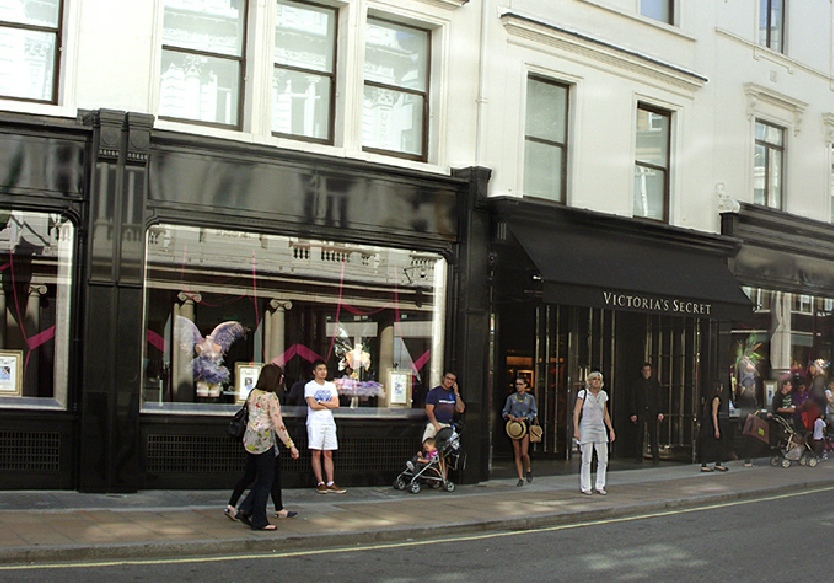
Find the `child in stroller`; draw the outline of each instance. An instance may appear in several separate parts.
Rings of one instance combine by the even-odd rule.
[[[797,462],[801,465],[816,466],[818,461],[807,439],[794,429],[793,425],[789,420],[777,415],[773,415],[770,419],[776,423],[781,434],[777,440],[776,451],[771,460],[771,465],[776,466],[780,465],[785,468],[790,467],[792,462]]]
[[[435,439],[429,438],[423,442],[423,450],[414,458],[406,463],[406,467],[397,477],[394,482],[394,488],[401,490],[408,489],[415,494],[420,492],[423,484],[427,484],[433,487],[441,487],[448,492],[454,491],[456,485],[451,481],[446,479],[449,470],[463,469],[465,458],[464,454],[460,451],[460,436],[455,426],[440,429]]]

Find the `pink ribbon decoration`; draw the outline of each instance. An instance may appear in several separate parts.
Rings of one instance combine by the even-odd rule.
[[[148,329],[147,334],[147,342],[164,353],[167,349],[164,337],[153,331]]]
[[[413,362],[413,368],[415,372],[419,372],[427,363],[430,358],[431,354],[431,350],[428,350],[422,354],[418,359]]]
[[[288,348],[283,354],[272,359],[271,363],[283,366],[290,360],[297,355],[311,363],[319,359],[323,359],[322,357],[302,344],[296,344]]]

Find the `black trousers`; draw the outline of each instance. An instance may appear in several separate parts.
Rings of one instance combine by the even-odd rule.
[[[240,512],[250,516],[252,529],[261,529],[269,523],[266,514],[267,501],[274,480],[276,459],[274,447],[262,453],[252,456],[255,460],[256,477],[253,485],[240,507]]]
[[[636,461],[643,461],[644,431],[644,424],[647,424],[650,442],[652,449],[652,456],[653,462],[659,462],[659,451],[658,422],[657,418],[651,419],[641,419],[639,416],[636,424],[636,450],[635,448]]]
[[[237,506],[238,501],[245,490],[254,482],[256,475],[256,466],[255,464],[257,456],[247,452],[245,454],[246,458],[244,470],[244,474],[235,486],[228,503],[232,506]],[[274,480],[271,490],[271,496],[276,512],[283,510],[282,493],[282,466],[280,456],[277,456],[275,462]]]

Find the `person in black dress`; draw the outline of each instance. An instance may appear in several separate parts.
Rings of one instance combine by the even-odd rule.
[[[699,437],[701,472],[722,471],[728,471],[728,468],[722,462],[726,455],[724,443],[724,421],[723,417],[727,414],[721,410],[726,406],[724,395],[724,384],[720,381],[714,381],[711,389],[704,402],[701,412],[701,427]],[[710,462],[715,462],[714,468],[708,467]]]

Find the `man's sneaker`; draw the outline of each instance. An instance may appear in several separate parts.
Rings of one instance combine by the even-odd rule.
[[[326,487],[325,491],[329,493],[338,493],[336,494],[346,493],[346,490],[337,486],[334,482],[330,485]]]
[[[328,489],[324,483],[322,482],[317,485],[316,489],[317,493],[324,494],[328,493]]]

